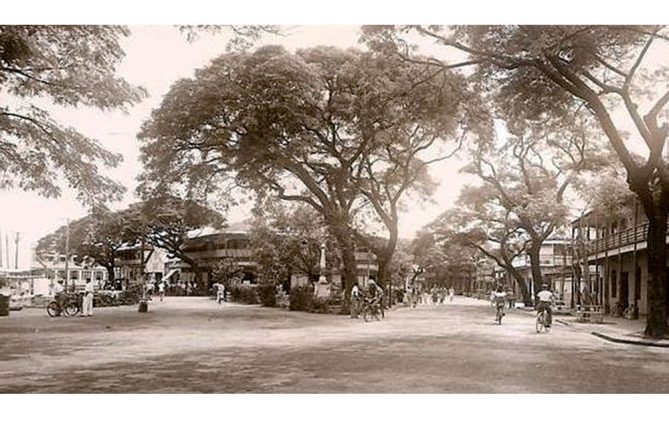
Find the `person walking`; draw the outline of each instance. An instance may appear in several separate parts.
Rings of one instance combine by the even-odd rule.
[[[216,284],[217,288],[217,302],[218,304],[222,304],[225,300],[224,301],[225,295],[225,287],[222,283],[218,283]]]
[[[93,316],[93,307],[94,289],[93,284],[90,278],[87,278],[86,281],[85,290],[82,305],[82,316]]]
[[[357,283],[354,283],[351,292],[351,301],[350,318],[358,318],[360,307],[361,297],[360,290]]]
[[[161,303],[164,299],[166,287],[166,283],[164,281],[160,281],[160,282],[158,285],[158,291]]]
[[[452,303],[454,300],[454,288],[451,286],[449,289],[449,301]]]

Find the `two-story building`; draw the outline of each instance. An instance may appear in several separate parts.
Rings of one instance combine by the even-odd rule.
[[[548,284],[559,298],[569,304],[571,303],[572,293],[572,241],[567,239],[556,238],[552,238],[544,241],[541,247],[539,257],[541,274],[542,274],[543,283]],[[520,274],[524,280],[530,293],[534,296],[540,289],[535,285],[532,274],[530,257],[527,254],[516,257],[512,263],[514,267]],[[514,279],[508,278],[509,283],[515,294],[519,294],[518,282]]]
[[[142,271],[144,274],[143,278],[145,282],[152,281],[158,282],[165,276],[166,270],[166,263],[168,260],[168,256],[165,250],[146,244],[137,243],[133,245],[127,245],[120,248],[117,252],[117,256],[115,260],[115,278],[124,280],[128,282],[140,282],[142,277]],[[142,261],[144,261],[144,265],[142,268]]]
[[[636,201],[626,204],[626,211],[614,216],[595,212],[591,212],[572,222],[572,235],[578,264],[584,269],[586,265],[592,271],[583,275],[574,285],[577,302],[585,304],[595,303],[604,306],[607,311],[618,304],[620,308],[624,309],[630,306],[636,306],[640,315],[647,314],[647,288],[648,272],[647,251],[648,221],[642,209]]]
[[[34,260],[34,264],[40,264],[44,272],[44,276],[51,281],[60,282],[69,286],[81,287],[86,284],[87,279],[91,279],[96,285],[103,285],[107,279],[108,275],[106,268],[98,265],[91,265],[79,260],[76,256],[70,255],[68,261],[66,255],[58,252],[50,252],[45,254],[35,255]]]

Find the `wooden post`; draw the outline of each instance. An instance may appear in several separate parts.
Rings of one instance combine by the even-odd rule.
[[[619,230],[618,255],[618,280],[617,297],[618,301],[621,305],[625,306],[627,301],[621,302],[623,283],[623,272],[622,249],[622,230]],[[628,290],[629,292],[629,285]],[[629,299],[629,293],[628,296]]]
[[[633,305],[636,311],[637,305],[637,299],[636,295],[638,289],[640,293],[640,288],[637,288],[638,276],[637,278],[638,262],[638,254],[637,250],[638,244],[637,240],[638,222],[637,216],[638,214],[638,201],[635,197],[634,202],[634,215],[633,220],[634,228],[633,263],[633,275],[632,279],[634,283],[633,286],[633,294],[632,292]]]

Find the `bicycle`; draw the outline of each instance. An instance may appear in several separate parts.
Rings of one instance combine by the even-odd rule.
[[[546,310],[542,310],[537,313],[535,326],[537,331],[535,332],[540,333],[544,331],[548,333],[549,329],[547,325],[548,316]]]
[[[611,308],[611,316],[614,317],[620,317],[624,316],[625,309],[624,309],[622,304],[620,303],[615,303]]]
[[[368,314],[378,321],[380,321],[378,301],[375,299],[363,298],[362,303],[360,308],[360,312],[362,315],[364,321],[368,323]]]
[[[502,318],[504,315],[504,304],[502,301],[501,303],[497,303],[496,308],[496,315],[495,320],[500,326],[502,322]]]
[[[47,314],[51,317],[58,317],[62,315],[65,316],[76,316],[81,311],[81,302],[79,294],[71,294],[61,294],[56,296],[56,299],[47,304],[46,308]]]

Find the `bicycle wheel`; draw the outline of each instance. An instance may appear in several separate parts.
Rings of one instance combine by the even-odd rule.
[[[546,315],[542,312],[537,315],[536,320],[536,333],[540,333],[545,330],[544,315]]]
[[[77,303],[73,302],[68,302],[70,303],[67,303],[64,310],[67,315],[70,316],[76,316],[80,311],[80,307]]]
[[[61,312],[61,311],[60,307],[58,303],[54,301],[52,301],[47,305],[46,309],[47,313],[50,317],[56,317],[60,316]]]

